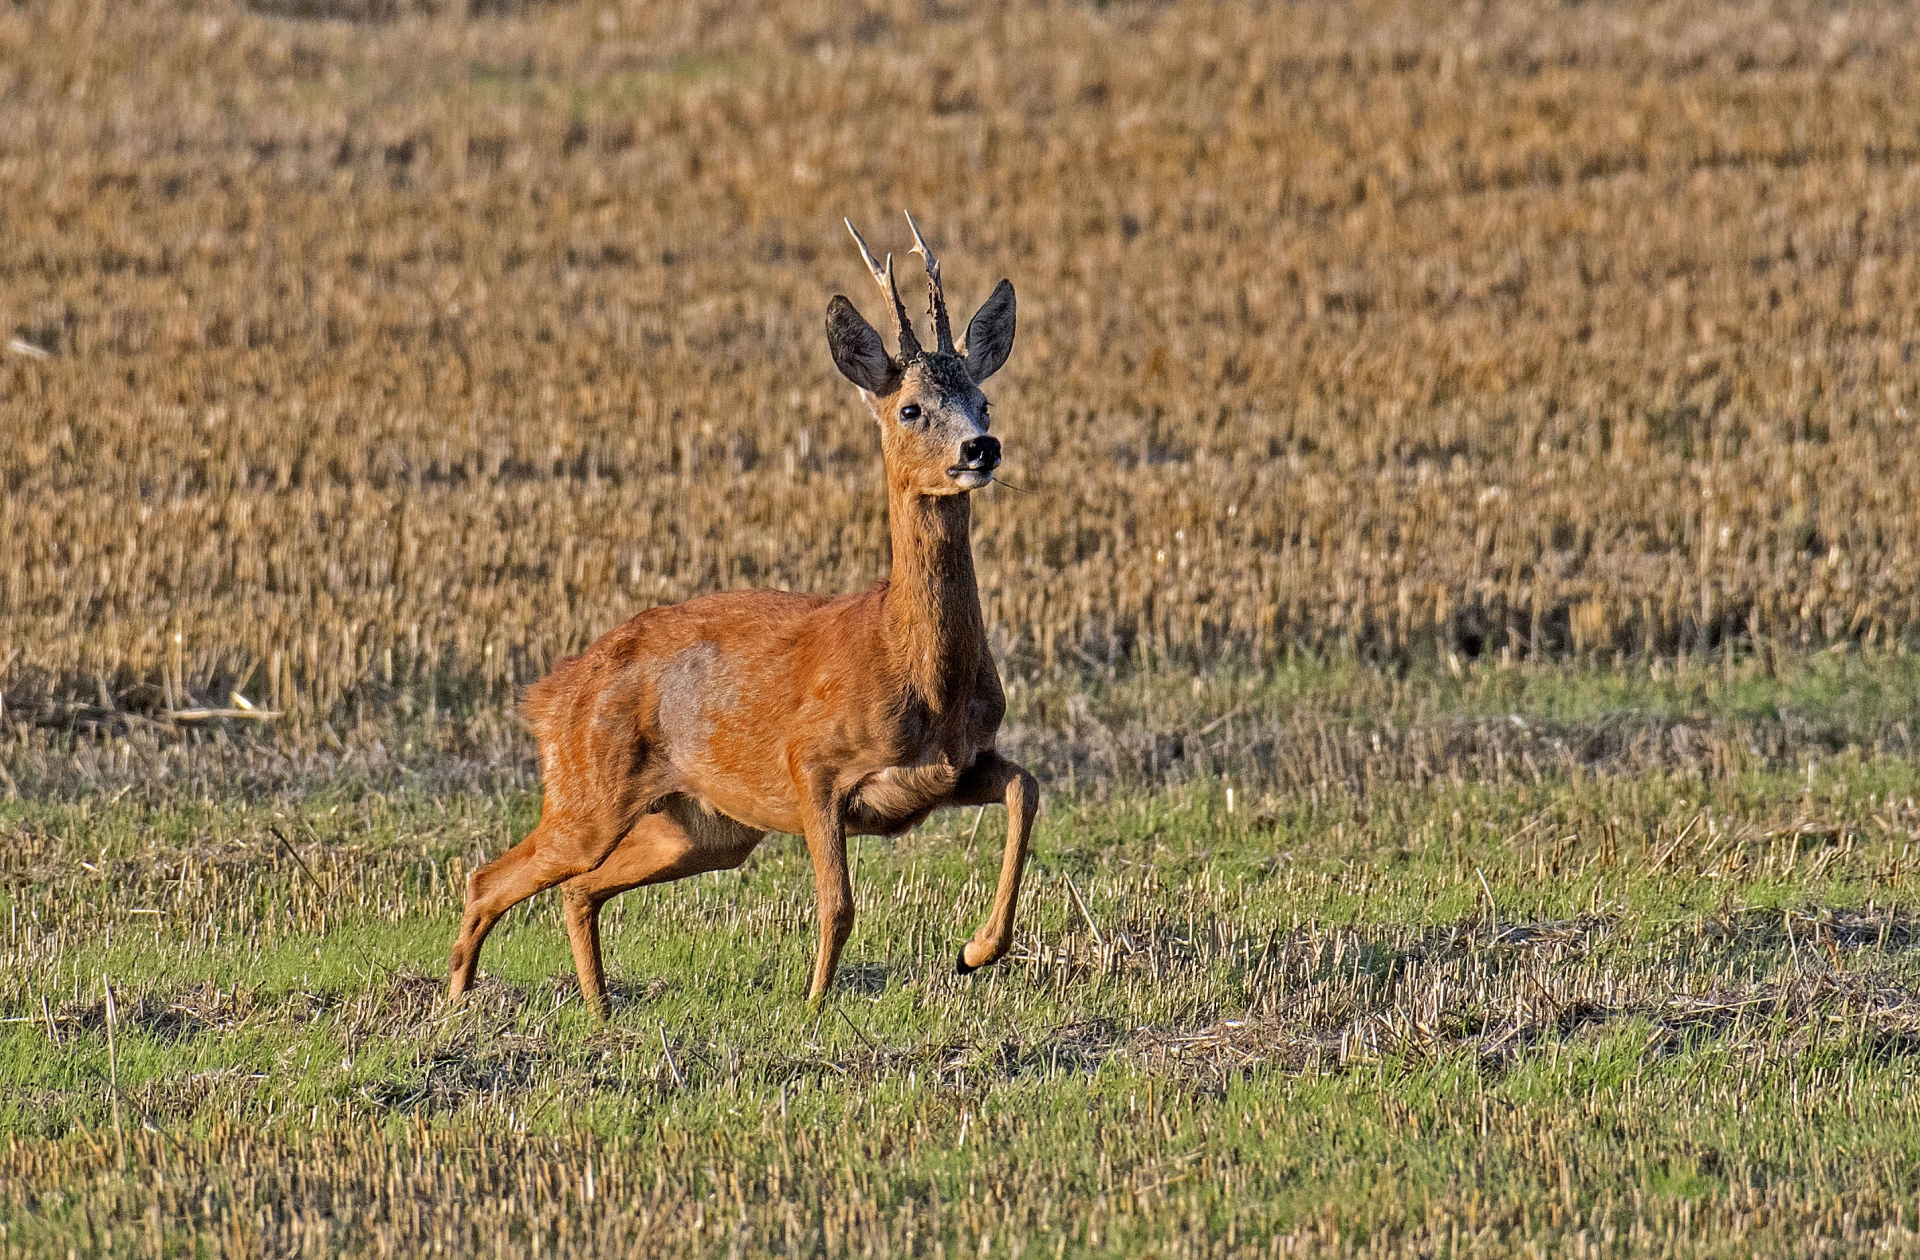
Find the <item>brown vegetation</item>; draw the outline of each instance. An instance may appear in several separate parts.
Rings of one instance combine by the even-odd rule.
[[[1913,376],[1920,43],[1910,11],[1675,5],[1457,11],[1454,6],[1005,8],[372,3],[311,5],[38,1],[0,11],[0,335],[0,667],[13,712],[53,692],[153,710],[173,686],[219,705],[243,677],[254,700],[320,715],[431,673],[498,701],[642,606],[744,585],[840,592],[886,572],[884,501],[875,434],[832,371],[820,327],[827,297],[865,283],[838,223],[920,209],[962,304],[1008,273],[1021,289],[1023,341],[997,397],[1014,493],[994,491],[975,525],[986,619],[1015,670],[1273,655],[1296,643],[1398,655],[1704,650],[1735,634],[1789,642],[1902,640],[1920,629]]]

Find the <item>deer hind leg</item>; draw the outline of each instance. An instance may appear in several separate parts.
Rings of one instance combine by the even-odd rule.
[[[1016,906],[1033,824],[1039,805],[1038,784],[1031,774],[1019,765],[993,752],[982,754],[964,775],[948,805],[1004,803],[1008,812],[1008,830],[994,902],[988,919],[958,953],[957,970],[962,975],[998,961],[1008,952],[1012,942]]]
[[[739,866],[766,834],[705,810],[686,797],[673,797],[663,804],[661,811],[643,816],[599,867],[569,879],[563,890],[567,930],[586,1006],[604,1019],[609,1013],[599,921],[600,910],[607,900],[640,886],[672,881],[689,875]]]
[[[562,887],[564,918],[583,998],[589,1009],[604,1020],[609,1013],[604,981],[604,969],[599,922],[600,899],[595,899],[594,890],[586,883],[593,877],[591,872],[567,881]],[[617,860],[624,848],[618,848],[603,867]]]
[[[533,895],[599,865],[614,846],[620,833],[589,819],[567,816],[548,810],[528,837],[469,876],[461,929],[449,959],[449,997],[458,998],[470,988],[475,977],[482,943],[500,918],[514,906]]]

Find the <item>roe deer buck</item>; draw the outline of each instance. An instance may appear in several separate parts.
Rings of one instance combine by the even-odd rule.
[[[502,913],[538,891],[563,883],[565,917],[584,999],[602,1017],[608,1012],[597,915],[605,900],[638,886],[740,865],[770,830],[804,835],[816,875],[820,938],[808,996],[817,1002],[830,985],[855,916],[845,847],[848,835],[904,833],[940,807],[1004,802],[1010,819],[995,899],[988,921],[959,950],[961,974],[1000,960],[1010,946],[1023,864],[1040,797],[1034,777],[993,749],[1006,701],[986,641],[971,552],[969,492],[990,484],[1001,457],[979,386],[1008,359],[1015,332],[1015,290],[1003,278],[969,324],[964,352],[954,347],[936,260],[907,216],[927,273],[935,347],[923,351],[894,281],[891,253],[882,267],[848,221],[865,263],[889,302],[900,351],[895,357],[844,295],[830,300],[825,321],[829,350],[879,422],[887,483],[893,577],[865,592],[834,598],[769,591],[722,593],[639,613],[530,689],[525,706],[539,743],[545,794],[540,822],[522,842],[469,877],[462,927],[450,959],[450,996],[461,996],[473,983],[481,944]]]

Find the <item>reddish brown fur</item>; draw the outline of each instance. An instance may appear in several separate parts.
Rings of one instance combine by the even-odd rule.
[[[1004,359],[1012,339],[1013,293],[1004,282],[968,330],[972,361],[948,349],[900,361],[888,359],[874,332],[839,298],[829,314],[829,338],[843,371],[860,386],[881,427],[887,470],[894,577],[865,592],[831,599],[768,591],[719,594],[639,613],[530,689],[525,706],[539,742],[545,796],[540,822],[520,844],[473,874],[450,966],[453,997],[471,986],[483,938],[506,909],[545,888],[563,883],[568,928],[584,996],[597,1011],[606,1007],[597,913],[606,900],[633,887],[739,865],[770,830],[804,835],[815,867],[821,936],[809,993],[817,1000],[830,984],[854,915],[845,853],[848,834],[900,834],[941,806],[1005,803],[1010,828],[993,912],[959,955],[962,972],[999,960],[1010,946],[1019,879],[1039,793],[1031,775],[993,750],[1005,700],[985,638],[969,543],[970,491],[990,481],[998,446],[985,436],[986,404],[976,385]]]

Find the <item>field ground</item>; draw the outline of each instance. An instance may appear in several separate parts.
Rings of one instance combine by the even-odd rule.
[[[1725,1254],[1920,1250],[1915,745],[1920,639],[1920,15],[1912,6],[1664,0],[1550,4],[777,0],[17,0],[0,11],[0,1255],[808,1255]],[[908,839],[860,846],[860,918],[841,985],[817,1012],[798,1000],[812,939],[810,877],[793,841],[771,842],[740,872],[631,896],[612,912],[613,1022],[584,1017],[548,900],[507,921],[467,1007],[438,1001],[462,873],[528,827],[538,803],[516,692],[637,609],[723,588],[851,591],[888,571],[878,443],[819,332],[832,293],[876,310],[840,216],[899,252],[909,206],[927,227],[959,309],[1007,275],[1019,288],[1020,340],[991,388],[1010,484],[975,497],[982,606],[1010,694],[1004,747],[1036,770],[1047,797],[1015,958],[962,982],[950,959],[984,912],[1000,814],[939,816]],[[255,720],[181,720],[247,700]]]
[[[1110,776],[1047,800],[1013,958],[974,979],[952,975],[952,953],[985,910],[1001,814],[948,813],[899,841],[860,844],[857,925],[839,987],[817,1012],[800,998],[812,950],[811,875],[797,840],[773,838],[741,871],[629,895],[609,912],[616,1015],[600,1027],[581,1010],[553,898],[517,910],[490,941],[477,999],[450,1010],[439,997],[462,871],[530,826],[538,799],[523,778],[460,784],[386,766],[219,791],[158,780],[142,756],[83,756],[3,810],[5,961],[0,967],[0,1255],[442,1253],[916,1255],[1616,1254],[1842,1253],[1914,1245],[1920,1109],[1909,1083],[1920,1056],[1913,657],[1830,653],[1623,669],[1466,667],[1460,676],[1316,665],[1093,697],[1174,722],[1130,746],[1183,744],[1170,786],[1146,792]],[[1230,768],[1232,746],[1305,748],[1291,785]],[[43,755],[14,746],[15,777],[53,773]]]

